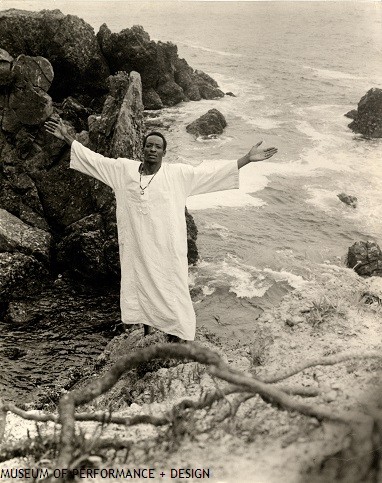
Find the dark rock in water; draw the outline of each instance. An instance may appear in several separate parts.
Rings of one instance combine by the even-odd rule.
[[[127,72],[136,71],[141,75],[143,90],[143,101],[146,109],[160,109],[162,105],[172,106],[182,101],[219,98],[224,96],[223,92],[219,90],[216,82],[209,76],[201,71],[192,69],[184,59],[179,59],[176,45],[169,42],[165,43],[151,41],[147,32],[140,26],[134,26],[130,29],[125,29],[118,33],[112,33],[104,23],[100,28],[97,37],[102,51],[108,61],[112,74],[122,70]]]
[[[193,70],[187,63],[184,59],[178,59],[176,63],[175,80],[178,85],[182,88],[185,95],[188,99],[194,101],[198,101],[202,99],[202,97],[197,84],[198,77]]]
[[[29,302],[21,301],[15,301],[9,303],[7,312],[4,317],[5,322],[14,326],[25,326],[30,325],[36,322],[40,318],[38,314],[31,310]]]
[[[349,248],[347,258],[347,266],[355,270],[360,276],[382,276],[382,253],[380,248],[377,243],[370,241],[360,241],[355,243]]]
[[[344,116],[349,118],[352,119],[356,119],[358,115],[358,111],[355,109],[348,111]]]
[[[357,116],[355,118],[349,125],[349,126],[354,132],[363,134],[365,136],[371,138],[377,138],[382,137],[382,89],[376,88],[371,88],[361,99],[358,104]]]
[[[205,114],[190,124],[186,127],[186,131],[196,136],[200,136],[205,137],[212,135],[218,135],[222,133],[227,124],[225,119],[223,115],[216,109],[211,109]]]
[[[94,97],[105,91],[105,83],[109,73],[107,64],[100,50],[93,28],[81,19],[75,16],[62,14],[59,10],[44,10],[40,12],[31,12],[20,10],[13,9],[0,12],[0,48],[4,49],[14,57],[24,54],[32,56],[42,56],[49,60],[53,66],[55,77],[50,92],[53,97],[61,99],[67,96],[85,92]]]
[[[173,80],[170,80],[160,85],[157,89],[157,93],[165,106],[173,106],[183,101],[187,100],[184,93],[182,88]]]
[[[20,252],[28,255],[32,255],[36,258],[47,264],[49,262],[50,256],[51,235],[41,229],[28,226],[16,217],[3,209],[0,209],[0,252]]]
[[[145,109],[151,110],[155,110],[162,109],[164,106],[162,101],[159,95],[153,88],[150,88],[143,91],[143,95],[142,98]]]
[[[0,303],[3,303],[16,297],[20,297],[28,294],[35,293],[40,290],[43,282],[47,276],[47,271],[41,262],[32,256],[16,252],[14,253],[4,252],[0,254]]]
[[[355,208],[357,207],[357,203],[358,201],[356,197],[351,195],[347,195],[346,193],[341,193],[336,196],[344,203]]]
[[[230,91],[225,93],[227,96],[236,97],[237,97],[235,94]]]

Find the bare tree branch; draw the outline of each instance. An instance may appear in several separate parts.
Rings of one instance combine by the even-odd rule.
[[[321,358],[317,358],[310,361],[304,362],[296,367],[284,373],[279,375],[266,377],[261,379],[263,382],[270,383],[275,383],[290,377],[308,368],[316,366],[332,365],[337,364],[344,361],[354,359],[364,359],[377,358],[382,359],[382,347],[380,351],[372,351],[366,352],[364,351],[360,352],[360,351],[337,354]]]
[[[261,381],[230,371],[225,368],[217,367],[213,367],[209,369],[215,376],[232,383],[247,387],[248,391],[257,393],[268,401],[289,410],[296,411],[306,416],[315,417],[320,420],[326,419],[334,421],[343,422],[362,423],[370,421],[370,417],[360,412],[351,412],[341,413],[316,406],[317,405],[309,405],[305,403],[294,400],[283,391],[275,387]]]

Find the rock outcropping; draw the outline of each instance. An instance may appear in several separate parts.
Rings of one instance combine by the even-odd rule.
[[[42,127],[49,116],[60,116],[76,139],[95,151],[110,157],[126,156],[141,159],[141,144],[145,128],[143,113],[144,107],[157,108],[173,105],[181,101],[224,96],[213,79],[203,72],[193,70],[184,59],[179,58],[175,44],[152,41],[142,27],[136,27],[114,34],[104,24],[96,37],[92,27],[76,16],[62,14],[59,10],[32,12],[12,9],[0,13],[0,304],[11,299],[15,293],[26,294],[40,288],[45,278],[64,271],[84,282],[109,283],[119,281],[119,260],[115,212],[115,200],[111,189],[96,180],[69,169],[69,150],[66,144],[50,135]],[[198,257],[196,244],[197,230],[192,217],[186,210],[189,263],[195,263]]]
[[[348,251],[347,262],[347,266],[354,269],[360,276],[382,276],[382,252],[377,243],[370,241],[360,241],[353,244]]]
[[[40,56],[49,60],[56,75],[49,92],[54,101],[61,101],[70,96],[75,98],[87,108],[91,107],[97,110],[102,107],[103,97],[106,93],[108,76],[123,71],[129,72],[136,71],[141,75],[143,87],[143,102],[146,109],[159,109],[165,106],[172,106],[182,101],[219,98],[225,96],[212,78],[203,72],[192,69],[185,60],[178,57],[177,46],[168,42],[153,42],[141,26],[134,26],[119,33],[112,33],[104,23],[96,36],[91,26],[76,16],[63,14],[58,10],[33,12],[11,9],[0,13],[0,48],[6,51],[6,55],[0,50],[0,82],[5,83],[9,77],[9,64],[12,60],[7,55],[16,57],[22,54],[35,57]]]
[[[170,42],[164,43],[151,41],[149,36],[141,26],[135,26],[130,29],[125,29],[118,33],[112,33],[104,23],[100,28],[97,37],[101,50],[108,61],[111,72],[125,71],[129,72],[133,70],[139,72],[142,78],[144,104],[146,109],[159,109],[164,106],[172,106],[182,101],[218,98],[225,96],[214,80],[206,74],[198,70],[194,71],[185,60],[178,57],[177,46]]]
[[[354,208],[358,207],[357,206],[358,201],[357,197],[350,195],[347,194],[342,192],[336,196],[340,199],[340,201]]]
[[[69,149],[65,143],[48,134],[42,125],[50,113],[63,119],[73,136],[85,145],[100,153],[114,158],[122,156],[138,159],[142,157],[142,140],[145,129],[143,114],[141,76],[135,72],[129,74],[122,72],[108,78],[106,84],[109,90],[101,113],[88,115],[91,111],[71,96],[60,104],[54,104],[45,90],[53,77],[53,71],[47,59],[21,56],[13,62],[4,50],[2,55],[10,65],[8,70],[11,77],[3,87],[4,98],[10,99],[17,82],[23,82],[29,89],[47,101],[34,104],[34,97],[19,95],[20,105],[26,106],[21,112],[4,103],[0,112],[2,123],[11,113],[16,122],[3,124],[0,133],[0,277],[1,303],[12,299],[16,291],[21,296],[20,284],[29,288],[29,293],[38,288],[49,273],[65,272],[83,282],[109,285],[113,282],[117,288],[119,277],[119,259],[115,212],[115,199],[112,190],[102,183],[69,168]],[[189,243],[189,261],[193,264],[197,259],[196,241],[197,231],[191,215],[186,213]],[[78,133],[74,126],[88,128]],[[50,106],[49,110],[38,108],[42,105]]]
[[[357,112],[351,111],[354,120],[348,125],[354,132],[362,134],[369,138],[377,138],[382,137],[382,89],[376,88],[371,88],[361,99],[358,104]]]
[[[205,114],[194,121],[190,124],[186,126],[186,131],[198,137],[198,136],[205,137],[214,136],[222,134],[224,129],[227,125],[226,121],[223,115],[216,109],[211,109]]]

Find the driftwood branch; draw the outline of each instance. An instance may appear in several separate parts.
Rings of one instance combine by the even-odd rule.
[[[245,375],[229,367],[218,354],[196,343],[186,344],[161,344],[148,347],[120,358],[102,377],[91,382],[87,387],[75,390],[64,395],[59,401],[58,415],[48,414],[32,414],[22,410],[11,404],[3,404],[0,399],[0,437],[4,434],[6,412],[10,411],[26,419],[38,421],[51,421],[61,424],[60,447],[58,462],[59,467],[69,468],[72,462],[75,439],[75,421],[97,421],[104,424],[109,423],[123,424],[129,426],[140,424],[150,424],[156,426],[169,424],[177,412],[189,409],[200,409],[210,405],[230,394],[240,392],[249,393],[238,398],[234,410],[238,408],[241,403],[257,394],[265,400],[282,408],[298,412],[304,415],[314,417],[320,420],[325,419],[342,422],[363,422],[370,421],[370,416],[356,412],[340,413],[294,399],[291,395],[298,395],[307,397],[316,396],[319,392],[314,388],[305,388],[293,386],[273,385],[273,383],[283,380],[307,368],[317,365],[330,365],[354,358],[382,358],[381,353],[374,351],[362,354],[358,352],[337,355],[307,362],[284,374],[270,378],[264,381]],[[114,386],[123,373],[155,358],[172,358],[180,360],[193,360],[209,367],[208,371],[210,375],[230,383],[228,387],[207,394],[198,400],[183,400],[162,416],[140,415],[126,418],[103,413],[90,414],[86,413],[75,414],[75,407],[88,403]]]
[[[348,360],[359,359],[366,359],[377,358],[382,359],[382,348],[381,351],[376,351],[360,352],[360,351],[336,354],[331,356],[315,359],[303,363],[288,371],[283,374],[268,377],[260,379],[264,382],[269,383],[275,383],[286,379],[306,369],[316,366],[334,365]]]

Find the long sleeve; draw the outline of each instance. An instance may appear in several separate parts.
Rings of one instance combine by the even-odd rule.
[[[222,161],[217,162],[204,162],[194,168],[191,177],[190,183],[188,187],[188,196],[212,192],[239,188],[239,172],[237,164],[237,161]]]
[[[116,185],[120,176],[120,168],[121,164],[120,160],[105,157],[102,155],[94,152],[87,148],[77,141],[73,141],[71,148],[70,163],[70,168],[74,169],[99,180],[114,189],[116,188]]]

